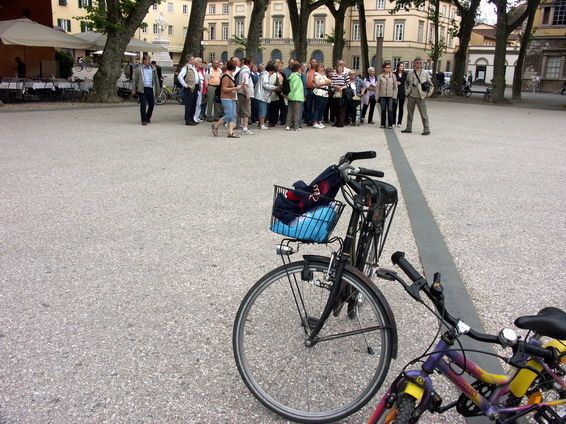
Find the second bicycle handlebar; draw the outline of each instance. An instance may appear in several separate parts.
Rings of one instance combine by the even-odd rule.
[[[401,269],[417,287],[418,291],[423,291],[433,303],[437,310],[448,323],[453,327],[457,327],[459,320],[454,318],[445,308],[443,298],[438,294],[442,292],[435,292],[431,288],[427,281],[412,265],[405,257],[405,253],[397,251],[392,256],[392,262],[400,267]],[[538,347],[518,339],[515,349],[522,350],[531,355],[539,357],[550,363],[554,362],[558,358],[555,349]],[[478,332],[470,328],[465,334],[472,338],[481,342],[496,344],[506,347],[497,336]],[[410,287],[405,285],[405,289],[415,298],[415,291],[409,291]]]

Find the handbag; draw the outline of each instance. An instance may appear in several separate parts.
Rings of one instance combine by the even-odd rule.
[[[414,74],[421,86],[422,91],[423,91],[426,93],[428,93],[431,87],[431,84],[427,81],[421,83],[420,79],[416,73],[414,73]]]

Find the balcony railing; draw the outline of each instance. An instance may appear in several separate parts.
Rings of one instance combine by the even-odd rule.
[[[260,40],[260,44],[265,45],[265,44],[274,45],[293,45],[294,43],[292,38],[263,38]],[[312,39],[308,38],[306,43],[309,45],[331,45],[333,44],[324,39]],[[234,39],[232,38],[228,40],[229,45],[233,45],[240,44]]]

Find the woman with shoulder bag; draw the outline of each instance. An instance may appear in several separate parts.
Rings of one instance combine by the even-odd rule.
[[[360,117],[360,124],[363,124],[368,107],[369,107],[368,124],[373,124],[373,117],[376,101],[376,97],[375,95],[377,83],[376,73],[374,67],[368,67],[368,77],[364,79],[364,84],[365,92],[363,93],[364,97],[363,105]]]
[[[345,117],[347,102],[341,98],[344,96],[344,91],[347,86],[347,74],[345,73],[343,64],[339,62],[332,76],[332,85],[334,89],[334,94],[331,102],[331,106],[334,111],[335,120],[334,127],[343,127],[345,122]]]
[[[329,88],[331,85],[331,80],[326,77],[324,64],[321,63],[317,64],[313,82],[315,87],[313,90],[314,100],[313,115],[314,121],[313,128],[320,129],[327,128],[323,124],[323,117],[329,97]]]

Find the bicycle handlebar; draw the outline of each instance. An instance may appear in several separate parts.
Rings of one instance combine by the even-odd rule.
[[[350,163],[357,160],[368,159],[372,159],[376,157],[377,156],[375,151],[364,151],[360,152],[349,152],[347,153],[340,159],[339,164],[341,165],[345,163]]]
[[[442,316],[451,326],[456,327],[460,321],[452,316],[445,308],[441,291],[434,291],[426,280],[412,265],[405,257],[404,252],[397,251],[392,256],[392,262],[396,265],[398,265],[414,284],[409,286],[397,276],[396,279],[403,284],[406,291],[416,300],[420,300],[419,293],[422,290],[433,303],[438,311]],[[522,340],[518,340],[516,345],[512,348],[522,350],[529,354],[542,358],[546,361],[551,362],[556,361],[558,357],[557,352],[551,348],[544,348],[536,346]],[[502,342],[498,336],[481,333],[470,328],[465,334],[478,341],[487,343],[498,344],[504,347],[509,347]]]

